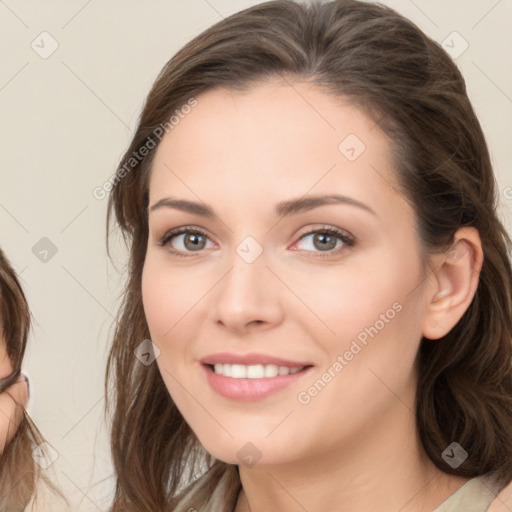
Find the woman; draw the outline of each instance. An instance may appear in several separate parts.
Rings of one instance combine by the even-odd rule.
[[[39,506],[40,502],[35,500],[38,482],[43,483],[60,498],[65,499],[41,471],[41,466],[36,462],[36,458],[44,458],[46,454],[44,440],[25,409],[29,395],[29,381],[20,371],[27,343],[31,322],[30,311],[23,291],[14,270],[0,249],[0,426],[0,510],[8,512],[26,510],[42,510]]]
[[[0,411],[4,414],[0,414],[0,454],[4,452],[6,446],[12,439],[23,417],[23,413],[28,401],[28,379],[22,375],[19,369],[25,348],[28,333],[24,331],[30,326],[30,316],[24,295],[13,271],[1,250],[0,259],[1,299],[2,313],[0,317]],[[8,345],[6,340],[11,341]],[[10,319],[15,318],[17,322]]]
[[[496,215],[494,178],[485,139],[466,93],[463,77],[446,53],[409,21],[387,7],[347,0],[309,6],[283,0],[253,6],[214,25],[181,49],[164,67],[148,96],[133,140],[118,168],[109,202],[109,220],[114,216],[130,248],[129,277],[109,359],[106,383],[113,377],[113,419],[111,441],[117,484],[112,511],[319,511],[420,511],[485,510],[512,478],[511,272],[508,235]]]

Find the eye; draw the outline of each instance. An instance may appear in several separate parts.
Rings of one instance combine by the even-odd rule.
[[[355,241],[353,237],[346,232],[339,229],[326,226],[321,228],[312,230],[301,236],[298,243],[305,240],[310,239],[308,244],[309,248],[303,249],[307,252],[326,253],[325,256],[332,256],[347,248],[355,245]],[[192,255],[189,253],[198,252],[206,248],[206,244],[208,237],[203,231],[197,228],[189,227],[175,229],[165,234],[163,238],[159,241],[159,245],[163,247],[169,246],[169,251],[176,256],[185,257]],[[172,241],[179,240],[177,249]],[[318,256],[322,257],[325,255],[321,254]]]
[[[325,256],[330,256],[337,254],[347,247],[351,247],[355,245],[355,241],[353,237],[346,232],[335,228],[325,226],[320,229],[313,230],[308,232],[301,237],[299,241],[310,240],[306,245],[305,251],[327,253]],[[320,258],[325,255],[321,253]]]
[[[178,256],[187,256],[186,252],[198,252],[205,248],[205,244],[208,237],[204,232],[196,228],[189,227],[185,228],[182,228],[166,233],[159,243],[162,246],[170,246],[169,251]],[[178,249],[173,248],[173,240],[177,240],[181,238],[177,243]]]

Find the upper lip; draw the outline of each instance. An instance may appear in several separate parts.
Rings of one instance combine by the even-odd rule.
[[[281,358],[265,354],[259,354],[255,353],[243,354],[217,353],[206,356],[199,361],[203,364],[209,365],[220,364],[231,364],[254,365],[260,364],[265,365],[273,364],[279,366],[284,366],[292,368],[308,366],[312,363],[294,361]]]

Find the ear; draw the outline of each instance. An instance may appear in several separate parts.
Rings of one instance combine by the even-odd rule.
[[[449,251],[440,255],[435,255],[433,259],[434,271],[430,277],[427,289],[427,303],[422,332],[424,337],[430,339],[439,339],[448,333],[457,323],[468,308],[476,292],[483,261],[483,252],[478,231],[472,227],[465,227],[460,229],[455,233],[453,243]]]

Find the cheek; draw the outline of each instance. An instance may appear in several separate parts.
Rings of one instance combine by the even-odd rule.
[[[144,310],[149,329],[154,342],[161,339],[164,335],[173,325],[173,320],[172,316],[175,312],[174,295],[171,291],[173,288],[166,283],[165,274],[161,273],[153,264],[152,266],[151,260],[145,264],[142,276],[142,297]]]
[[[0,378],[4,378],[9,376],[14,370],[10,359],[7,354],[7,349],[6,342],[1,335],[0,338]]]
[[[148,254],[144,267],[142,277],[142,296],[145,315],[154,342],[162,342],[167,339],[171,339],[175,333],[182,325],[187,323],[188,315],[193,315],[201,299],[205,295],[207,288],[203,289],[198,283],[202,282],[189,273],[170,268],[160,261],[160,256],[155,256]]]
[[[323,339],[324,348],[329,355],[330,362],[336,361],[337,356],[346,353],[351,365],[362,369],[379,368],[386,372],[391,368],[402,368],[404,379],[409,377],[421,336],[421,329],[423,314],[420,290],[413,291],[420,278],[417,262],[412,257],[400,259],[390,251],[388,255],[382,254],[349,269],[345,268],[341,272],[317,273],[314,280],[309,276],[310,284],[314,282],[316,287],[310,289],[306,302],[329,329],[327,332],[319,322],[319,339]]]
[[[187,305],[189,301],[188,295],[193,292],[177,278],[177,274],[170,271],[156,258],[148,254],[144,266],[141,283],[143,306],[152,342],[159,348],[160,354],[156,361],[162,377],[169,392],[179,407],[184,400],[181,396],[179,382],[183,381],[183,376],[180,372],[184,365],[179,363],[186,354],[187,340],[180,341],[179,331],[186,322]]]
[[[185,392],[183,396],[183,383],[188,382],[190,378],[190,365],[195,363],[194,353],[195,347],[194,341],[200,338],[199,330],[208,311],[207,293],[212,287],[211,280],[201,278],[196,272],[170,267],[161,255],[148,253],[142,273],[142,300],[151,340],[161,350],[156,362],[169,392],[181,410],[190,398]]]
[[[385,271],[379,262],[368,259],[333,268],[319,266],[312,272],[304,272],[297,268],[283,269],[280,276],[285,283],[290,283],[294,294],[287,292],[281,295],[284,309],[293,315],[293,319],[307,325],[307,329],[330,350],[335,349],[342,349],[345,344],[376,322],[381,322],[380,315],[389,312],[386,318],[394,319],[396,311],[393,307],[394,302],[403,301],[403,273],[388,267]]]

